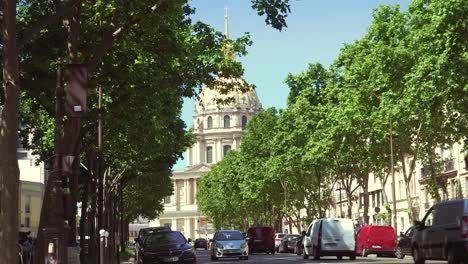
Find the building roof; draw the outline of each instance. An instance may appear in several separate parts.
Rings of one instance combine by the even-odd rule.
[[[213,87],[204,87],[201,93],[198,101],[195,107],[195,113],[199,114],[206,111],[219,110],[224,108],[226,109],[239,108],[257,110],[261,110],[261,104],[256,93],[255,89],[244,80],[239,78],[235,79],[227,79],[217,78]]]

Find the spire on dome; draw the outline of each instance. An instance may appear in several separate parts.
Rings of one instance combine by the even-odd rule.
[[[228,9],[226,6],[225,11],[225,34],[226,38],[230,39],[229,38],[229,30],[228,15]]]
[[[224,53],[227,58],[234,59],[235,57],[234,53],[230,44],[229,43],[229,22],[228,13],[228,9],[226,6],[225,11],[225,31],[224,33],[227,40],[227,42],[224,47]]]

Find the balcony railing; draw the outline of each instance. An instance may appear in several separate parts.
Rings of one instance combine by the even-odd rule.
[[[454,161],[453,159],[449,159],[451,160],[447,160],[437,163],[436,167],[438,168],[438,172],[440,173],[442,172],[446,172],[455,170]],[[424,179],[424,177],[429,177],[431,174],[430,169],[428,168],[423,167],[422,169],[421,167],[421,175]]]

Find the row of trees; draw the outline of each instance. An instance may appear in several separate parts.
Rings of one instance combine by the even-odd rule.
[[[51,163],[53,152],[55,105],[54,93],[57,66],[78,63],[86,65],[89,77],[89,111],[74,128],[72,118],[64,117],[65,131],[59,131],[67,137],[67,129],[79,134],[76,146],[64,146],[64,151],[71,149],[71,153],[79,153],[74,161],[72,174],[63,177],[67,213],[64,225],[74,230],[76,204],[81,203],[80,233],[82,249],[90,248],[87,257],[82,250],[81,263],[97,263],[97,230],[106,228],[110,233],[110,259],[115,262],[119,233],[122,247],[126,239],[125,226],[138,216],[154,218],[162,211],[162,198],[172,193],[171,173],[172,167],[185,149],[193,142],[180,117],[182,98],[196,96],[203,85],[214,82],[216,76],[237,78],[242,75],[243,70],[240,64],[224,54],[224,48],[228,42],[232,52],[245,56],[245,47],[251,43],[247,35],[235,40],[228,40],[219,32],[201,22],[193,22],[190,18],[194,11],[186,0],[132,1],[94,1],[72,0],[65,1],[33,0],[22,1],[2,0],[0,7],[2,30],[1,44],[3,67],[3,91],[0,95],[0,250],[0,259],[6,263],[14,263],[17,258],[19,172],[16,152],[18,133],[23,140],[22,144],[33,150],[46,163]],[[285,18],[290,11],[288,0],[276,1],[252,0],[252,8],[266,17],[266,23],[280,30],[286,26]],[[102,144],[98,144],[99,120],[103,123]],[[70,232],[68,245],[75,246],[75,232]],[[43,263],[42,250],[36,250],[36,262]],[[102,103],[98,99],[98,89],[102,89]],[[42,212],[41,229],[46,214]],[[88,244],[85,236],[91,236]],[[38,249],[45,248],[39,243]]]
[[[267,109],[248,122],[248,132],[243,138],[240,152],[232,151],[201,180],[198,198],[201,210],[214,221],[216,226],[230,226],[244,228],[251,224],[271,224],[287,217],[301,231],[301,219],[308,223],[311,218],[324,217],[325,211],[334,201],[333,189],[338,183],[349,198],[346,215],[350,218],[357,188],[361,188],[364,195],[364,212],[362,222],[369,223],[368,175],[373,174],[385,185],[391,171],[390,140],[392,136],[395,162],[404,178],[409,220],[417,219],[410,193],[410,183],[418,160],[431,172],[427,187],[434,199],[440,200],[440,191],[446,192],[446,182],[438,180],[436,176],[441,166],[441,158],[435,151],[436,147],[444,148],[467,138],[468,98],[467,72],[468,67],[467,0],[413,0],[407,12],[401,12],[399,6],[386,5],[374,10],[372,22],[365,36],[351,44],[346,44],[333,64],[328,70],[318,63],[310,64],[308,70],[298,75],[288,75],[285,82],[290,87],[287,108],[278,112],[274,109]],[[389,200],[383,189],[384,204]],[[305,209],[307,216],[300,215],[300,209]]]

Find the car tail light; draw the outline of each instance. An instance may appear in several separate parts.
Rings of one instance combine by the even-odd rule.
[[[468,238],[468,216],[463,216],[463,219],[461,225],[461,229],[462,237],[464,238]]]

